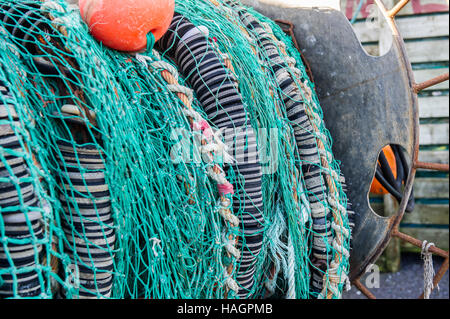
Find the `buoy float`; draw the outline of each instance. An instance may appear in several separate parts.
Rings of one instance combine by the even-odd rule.
[[[79,0],[79,7],[82,18],[89,27],[91,33],[95,38],[106,46],[119,51],[135,52],[144,50],[147,46],[147,34],[151,31],[156,41],[160,39],[167,30],[173,18],[175,4],[173,0]]]
[[[381,150],[384,154],[389,164],[389,166],[392,172],[395,179],[397,178],[397,168],[395,155],[391,147],[391,146],[388,145]],[[374,178],[370,189],[370,193],[375,194],[382,195],[389,194],[388,190],[384,188],[376,178]]]

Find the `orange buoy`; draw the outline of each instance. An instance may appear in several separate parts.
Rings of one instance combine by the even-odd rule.
[[[384,154],[389,164],[389,166],[393,174],[394,178],[397,178],[397,168],[395,156],[393,151],[391,147],[388,145],[381,150]],[[383,195],[388,194],[388,192],[380,183],[376,178],[374,178],[370,189],[370,193],[374,194]]]
[[[173,0],[79,0],[80,11],[82,18],[88,25],[91,33],[95,38],[106,46],[121,51],[135,52],[144,50],[147,45],[147,34],[151,31],[156,41],[160,39],[167,30],[173,18],[175,4]]]

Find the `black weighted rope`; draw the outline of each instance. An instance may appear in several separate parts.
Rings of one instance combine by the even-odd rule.
[[[173,59],[180,69],[187,82],[194,90],[208,118],[215,126],[228,132],[233,131],[232,136],[226,135],[227,145],[231,142],[230,153],[235,158],[235,162],[229,166],[243,178],[243,187],[235,194],[239,199],[233,202],[233,209],[240,218],[243,235],[239,237],[239,242],[238,246],[241,252],[236,279],[240,287],[238,297],[248,297],[254,286],[255,262],[262,248],[264,219],[262,214],[263,206],[261,183],[262,172],[257,151],[256,135],[249,122],[248,114],[244,105],[242,97],[231,74],[222,64],[218,54],[208,43],[207,38],[185,17],[176,12],[167,33],[157,42],[157,48]]]
[[[35,235],[37,239],[44,239],[44,227],[40,221],[42,217],[40,212],[34,211],[33,207],[40,208],[42,204],[37,196],[36,191],[32,183],[28,182],[16,183],[13,179],[31,179],[30,164],[24,157],[5,153],[0,161],[0,177],[9,177],[11,182],[0,182],[0,210],[17,206],[17,211],[2,211],[3,229],[6,238],[14,239],[31,240]],[[11,93],[7,85],[0,79],[0,119],[10,123],[0,125],[0,149],[9,149],[18,152],[24,152],[23,139],[13,128],[21,125],[19,118],[13,111],[17,102]],[[38,271],[33,270],[16,274],[16,280],[12,274],[2,274],[3,283],[0,287],[0,298],[20,297],[35,297],[41,295],[42,289],[38,276]],[[15,268],[27,266],[31,269],[37,266],[36,262],[43,250],[43,245],[39,244],[34,248],[29,244],[15,244],[6,242],[0,246],[0,268]],[[14,281],[17,283],[17,296],[15,292]],[[6,257],[9,253],[11,260]],[[28,218],[30,224],[26,223]]]
[[[331,223],[332,217],[331,212],[324,209],[327,205],[327,195],[322,188],[325,183],[324,178],[321,172],[321,161],[317,146],[316,139],[313,133],[314,131],[307,114],[300,90],[288,71],[289,67],[279,54],[273,39],[256,19],[244,9],[240,8],[234,1],[228,1],[228,4],[235,8],[241,20],[257,41],[267,60],[271,73],[279,87],[279,98],[283,100],[288,118],[293,128],[296,141],[300,156],[302,169],[310,203],[313,223],[312,227],[314,232],[312,245],[313,263],[317,268],[312,268],[312,292],[320,293],[323,287],[323,274],[332,257],[327,251],[327,247],[331,244],[332,238]],[[353,224],[354,214],[350,209],[352,204],[348,203],[348,210],[351,227]]]
[[[395,157],[396,165],[396,171],[397,177],[394,177],[392,170],[386,157],[383,151],[380,152],[376,169],[375,177],[384,188],[400,203],[403,199],[403,186],[406,182],[409,176],[409,165],[403,151],[399,145],[390,145]],[[408,212],[412,212],[415,206],[414,193],[412,189],[405,211]]]

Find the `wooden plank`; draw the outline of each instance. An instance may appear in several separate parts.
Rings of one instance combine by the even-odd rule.
[[[415,198],[436,198],[449,199],[449,178],[432,178],[426,177],[428,178],[416,178],[414,184],[414,194]]]
[[[420,240],[426,240],[429,242],[434,242],[435,246],[440,248],[444,250],[449,250],[449,229],[431,228],[424,227],[422,228],[417,228],[401,227],[399,231],[403,232]],[[402,242],[402,251],[409,251],[420,252],[421,249],[414,246],[406,242]]]
[[[424,224],[445,225],[449,225],[449,205],[445,205],[427,204],[429,205],[421,204],[416,204],[413,212],[405,213],[403,218],[402,223],[415,224]]]
[[[449,36],[449,15],[445,14],[440,15],[434,15],[416,16],[401,18],[396,20],[400,33],[404,39],[413,39],[435,37]],[[353,27],[358,38],[362,43],[369,42],[378,42],[379,30],[373,28],[371,24],[364,21],[353,23]]]
[[[415,80],[418,83],[424,82],[431,79],[441,75],[449,72],[449,68],[435,68],[435,69],[413,70],[414,74]],[[426,89],[424,90],[448,90],[449,88],[449,82],[448,80],[443,82]],[[447,109],[448,107],[448,97],[446,97],[447,101]]]
[[[405,46],[409,59],[411,63],[424,63],[445,61],[449,61],[449,43],[448,39],[440,39],[436,40],[430,40],[418,41],[406,42]],[[379,56],[378,44],[364,44],[363,42],[363,47],[369,55],[375,56]]]
[[[393,39],[391,33],[390,27],[386,20],[381,18],[378,22],[379,26],[379,43],[378,41],[379,49],[379,55],[381,56],[389,52],[390,48],[392,47]],[[390,7],[394,6],[394,0],[386,0],[386,2],[384,2],[385,6]]]
[[[449,163],[449,151],[447,150],[442,150],[424,151],[420,150],[422,151],[419,151],[419,161],[424,162],[447,164]]]
[[[419,114],[420,118],[442,118],[449,117],[449,96],[430,96],[428,97],[419,97]]]
[[[419,178],[415,178],[414,185],[414,197],[417,199],[449,199],[449,178],[421,177],[417,177]],[[383,216],[384,212],[383,205],[382,203],[371,203],[371,206],[378,215]],[[382,195],[378,195],[370,194],[370,198],[382,199]]]
[[[401,259],[401,244],[399,238],[392,238],[377,262],[383,272],[396,272],[400,269]],[[384,216],[389,217],[395,215],[398,210],[398,203],[392,195],[388,194],[383,196]]]
[[[372,56],[379,56],[379,49],[378,44],[363,44],[363,47],[367,53],[368,54]]]
[[[416,204],[413,211],[409,213],[405,213],[401,223],[411,224],[436,225],[449,225],[449,205],[439,204]],[[384,216],[384,203],[371,203],[371,208],[380,216]]]
[[[437,124],[420,124],[420,137],[419,141],[421,145],[428,145],[445,144],[449,144],[449,123],[439,123]]]
[[[449,61],[449,43],[448,39],[440,39],[438,40],[430,40],[418,41],[406,42],[405,45],[408,56],[411,63],[421,63],[441,61]]]
[[[398,14],[397,16],[411,15],[418,14],[423,14],[437,12],[445,12],[449,10],[449,6],[447,0],[411,0]],[[341,11],[346,15],[348,19],[352,19],[357,8],[360,0],[341,0]],[[365,19],[369,17],[373,12],[374,0],[363,0],[365,1],[357,17],[359,19]],[[396,0],[396,4],[397,2],[400,0]]]
[[[401,34],[404,39],[412,39],[434,37],[438,37],[449,36],[449,14],[441,14],[439,15],[435,15],[413,16],[402,18],[398,18],[396,22]]]
[[[353,28],[356,35],[362,44],[369,43],[378,42],[380,35],[380,31],[377,25],[373,23],[372,22],[368,23],[365,21],[360,21],[362,22],[357,22],[353,24]]]

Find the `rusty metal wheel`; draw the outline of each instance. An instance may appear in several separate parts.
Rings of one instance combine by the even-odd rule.
[[[408,58],[404,42],[395,21],[395,17],[410,0],[402,0],[389,11],[381,0],[374,0],[386,20],[393,38],[390,50],[385,54],[378,57],[370,56],[363,48],[346,16],[337,10],[317,8],[286,8],[256,0],[243,0],[244,3],[279,23],[286,33],[290,34],[303,57],[309,64],[324,115],[324,119],[333,139],[333,153],[341,163],[341,169],[345,176],[348,184],[348,196],[352,203],[356,216],[355,227],[352,232],[353,240],[353,247],[350,259],[350,278],[353,284],[370,299],[376,297],[359,281],[367,267],[375,262],[385,249],[392,238],[398,238],[420,248],[424,242],[400,232],[399,226],[405,212],[412,189],[417,169],[424,169],[448,172],[449,168],[448,164],[424,163],[418,161],[419,145],[419,116],[418,93],[424,89],[449,79],[448,73],[421,83],[415,82],[411,64]],[[375,164],[382,147],[394,144],[402,146],[408,155],[410,166],[409,175],[404,187],[403,198],[396,213],[390,217],[379,216],[372,209],[369,202],[369,189],[375,174]],[[448,252],[433,246],[428,251],[444,258],[444,262],[434,278],[434,288],[449,268]]]
[[[404,215],[406,206],[412,187],[417,169],[423,169],[449,172],[449,164],[443,164],[418,162],[419,148],[419,126],[415,124],[414,131],[414,151],[412,155],[412,164],[410,172],[410,177],[407,182],[403,199],[395,216],[392,217],[392,227],[388,237],[390,238],[398,238],[411,244],[422,249],[423,241],[403,233],[399,229],[400,223]],[[398,3],[391,9],[386,8],[382,0],[374,0],[386,20],[392,33],[394,43],[403,53],[403,63],[407,71],[410,88],[415,104],[418,105],[418,92],[442,82],[449,80],[449,73],[444,74],[424,82],[420,83],[415,82],[411,64],[408,59],[403,39],[395,22],[395,18],[402,8],[410,2],[410,0],[403,0]],[[449,268],[449,252],[434,246],[430,246],[429,251],[434,254],[443,257],[444,261],[433,280],[433,289],[437,286],[440,281]],[[369,291],[360,281],[361,273],[352,282],[364,295],[371,299],[375,299],[377,297]],[[383,245],[374,257],[378,257],[387,245]],[[418,123],[418,113],[415,114],[416,119],[415,123]],[[424,292],[418,297],[423,298]]]

